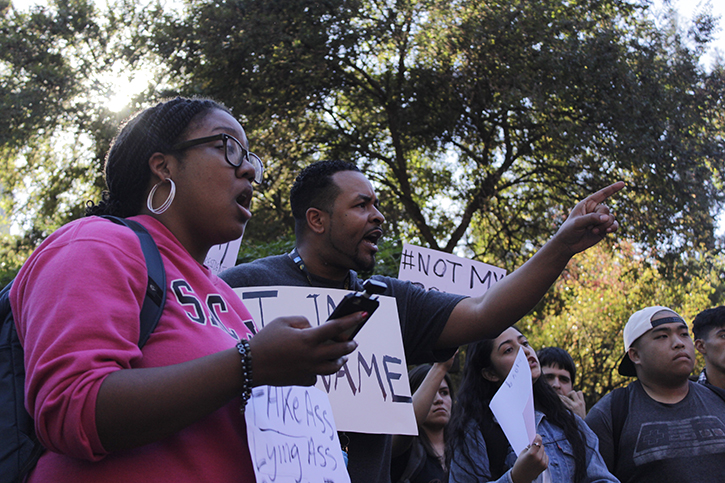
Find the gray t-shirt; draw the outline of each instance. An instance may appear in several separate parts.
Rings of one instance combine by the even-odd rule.
[[[386,284],[388,288],[383,295],[396,297],[407,364],[447,360],[453,355],[455,348],[435,351],[434,347],[454,307],[465,297],[436,291],[425,291],[408,282],[388,277],[374,276],[372,278]],[[301,269],[287,254],[265,258],[231,268],[220,274],[221,278],[233,287],[270,286],[307,286],[331,288],[347,288],[352,291],[362,291],[362,282],[354,271],[350,271],[347,283],[328,280],[313,275]],[[391,436],[387,435],[355,433],[346,433],[340,437],[344,446],[348,437],[349,474],[353,483],[390,483]]]
[[[606,395],[591,409],[586,418],[586,422],[599,438],[599,449],[608,467],[623,483],[634,482],[695,482],[702,483],[723,481],[725,473],[725,402],[710,389],[690,381],[688,395],[681,401],[674,404],[666,404],[655,401],[644,390],[640,382],[636,381],[630,384],[627,416],[622,429],[616,454],[613,445],[612,405],[612,393]]]

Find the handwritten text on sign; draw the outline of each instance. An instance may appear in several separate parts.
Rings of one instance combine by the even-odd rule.
[[[490,402],[490,407],[516,454],[519,455],[533,440],[536,433],[532,379],[532,375],[529,363],[522,347],[520,347],[513,365],[503,383]]]
[[[293,386],[285,387],[262,386],[254,389],[245,411],[249,445],[257,482],[292,483],[313,482],[350,483],[328,399],[318,388]]]
[[[418,434],[414,415],[405,359],[396,301],[391,297],[379,296],[380,305],[362,329],[355,337],[359,347],[348,356],[348,362],[334,375],[318,376],[316,387],[326,393],[329,397],[337,427],[342,431],[384,434]],[[276,317],[296,315],[305,316],[313,327],[325,322],[336,306],[349,291],[311,287],[274,286],[270,287],[251,287],[234,289],[243,300],[255,322],[248,328],[255,334]]]
[[[456,256],[448,253],[412,245],[406,243],[403,247],[398,277],[402,280],[408,280],[420,286],[426,290],[436,290],[444,292],[470,296],[479,296],[486,292],[491,286],[506,275],[506,270],[480,262]]]
[[[234,266],[235,266],[240,247],[241,245],[242,237],[237,239],[220,245],[213,246],[209,251],[205,260],[204,265],[209,268],[211,272],[217,275],[223,271]]]

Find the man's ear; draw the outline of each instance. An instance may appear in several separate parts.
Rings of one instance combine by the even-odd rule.
[[[632,345],[628,351],[628,354],[631,361],[635,364],[640,362],[640,356],[638,350],[633,346]]]
[[[306,218],[307,224],[310,230],[314,233],[318,234],[322,234],[326,231],[328,226],[329,214],[323,210],[316,208],[311,207],[307,210],[306,214]]]
[[[149,160],[149,165],[152,175],[153,184],[172,177],[170,167],[171,155],[158,152],[152,154]]]
[[[704,342],[702,339],[697,339],[693,342],[695,347],[698,351],[699,352],[704,355],[708,355],[705,347]]]
[[[501,380],[496,374],[493,370],[493,369],[489,367],[490,368],[485,368],[481,370],[481,374],[483,378],[489,381],[494,382],[500,382]]]

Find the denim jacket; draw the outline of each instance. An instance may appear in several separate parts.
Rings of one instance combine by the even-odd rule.
[[[537,433],[541,435],[544,446],[549,462],[547,470],[535,479],[534,483],[542,483],[545,478],[549,481],[557,483],[574,482],[574,471],[575,467],[572,446],[566,438],[562,429],[548,422],[543,413],[536,411]],[[466,429],[467,454],[457,451],[453,454],[449,471],[449,483],[479,483],[492,481],[486,444],[476,422],[470,421]],[[598,450],[598,438],[579,417],[574,417],[586,436],[586,457],[587,473],[582,483],[607,482],[619,482],[608,470]],[[495,483],[512,483],[511,470],[517,458],[510,445],[505,464],[508,469]]]

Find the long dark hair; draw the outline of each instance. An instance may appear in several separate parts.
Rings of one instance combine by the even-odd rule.
[[[491,355],[493,348],[493,339],[487,339],[468,346],[466,360],[456,402],[453,406],[451,418],[446,430],[446,458],[448,468],[454,451],[468,452],[465,435],[467,423],[472,420],[476,422],[484,435],[488,433],[484,428],[490,428],[493,416],[488,404],[500,386],[500,382],[493,382],[484,378],[481,371],[491,367]],[[549,421],[562,429],[573,450],[575,463],[574,482],[582,481],[586,474],[586,451],[585,447],[586,437],[579,426],[572,412],[565,407],[556,393],[543,378],[539,377],[533,384],[534,403],[537,409],[545,414]],[[491,461],[491,465],[502,465],[502,461]],[[514,329],[521,333],[514,325]]]
[[[111,215],[126,217],[140,214],[151,177],[151,172],[148,162],[154,152],[171,153],[173,145],[181,139],[196,117],[216,109],[230,112],[224,105],[210,99],[200,98],[191,99],[178,97],[141,111],[130,118],[123,126],[113,142],[105,161],[105,178],[107,189],[102,194],[101,200],[96,204],[91,201],[87,202],[86,215]]]
[[[421,364],[410,370],[408,374],[412,394],[419,388],[432,366],[431,364]],[[436,454],[428,437],[426,431],[423,430],[421,422],[418,426],[419,439],[427,454],[434,459],[439,459],[440,455]],[[454,400],[454,391],[450,376],[446,372],[444,379],[448,386],[451,399]],[[445,461],[441,461],[441,465],[445,463]]]

